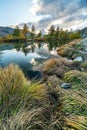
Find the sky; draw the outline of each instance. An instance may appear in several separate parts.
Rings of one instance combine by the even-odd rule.
[[[21,23],[26,23],[30,22],[34,24],[36,27],[37,28],[41,30],[42,29],[47,29],[52,25],[58,26],[63,28],[66,29],[77,29],[87,27],[87,0],[0,0],[0,26],[4,26],[17,25]]]

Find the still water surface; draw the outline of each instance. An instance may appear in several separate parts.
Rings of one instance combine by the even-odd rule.
[[[23,69],[23,70],[25,73],[29,71],[30,70],[32,70],[33,65],[38,64],[38,62],[40,62],[47,59],[49,57],[50,53],[49,49],[48,44],[44,43],[32,43],[34,44],[28,43],[20,43],[22,44],[16,43],[10,43],[12,44],[7,43],[3,43],[1,44],[0,45],[0,67],[4,67],[10,64],[15,64],[19,65],[20,68]]]

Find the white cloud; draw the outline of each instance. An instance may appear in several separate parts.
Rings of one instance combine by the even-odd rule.
[[[33,0],[33,3],[37,3],[39,1],[37,0]]]
[[[36,15],[36,12],[39,11],[40,7],[39,5],[33,5],[35,6],[31,7],[30,12],[33,14],[31,15]]]
[[[30,11],[32,14],[34,18],[33,19],[31,19],[37,22],[36,24],[35,22],[36,27],[40,29],[47,28],[53,24],[53,25],[57,25],[66,29],[70,29],[71,28],[75,29],[87,26],[86,24],[87,22],[87,0],[33,0],[33,5],[30,10]],[[36,17],[36,20],[34,20],[35,19]]]

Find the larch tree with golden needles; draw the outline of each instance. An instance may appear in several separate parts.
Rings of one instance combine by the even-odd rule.
[[[27,35],[29,31],[29,29],[26,23],[25,25],[24,23],[23,32],[25,39],[27,39]]]

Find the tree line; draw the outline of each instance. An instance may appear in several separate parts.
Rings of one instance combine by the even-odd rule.
[[[19,40],[21,39],[26,40],[30,39],[37,40],[41,40],[49,42],[50,46],[52,47],[59,46],[63,44],[65,44],[71,40],[72,40],[76,39],[81,38],[81,33],[78,29],[78,31],[74,31],[70,30],[71,31],[65,30],[61,29],[63,28],[55,27],[54,25],[50,26],[49,30],[48,28],[48,33],[43,35],[42,36],[42,31],[39,31],[38,35],[37,33],[36,35],[37,30],[36,30],[34,25],[32,25],[31,29],[26,25],[28,24],[24,24],[23,29],[20,29],[19,26],[16,26],[12,34],[8,34],[5,38],[4,36],[4,39],[19,39]]]

